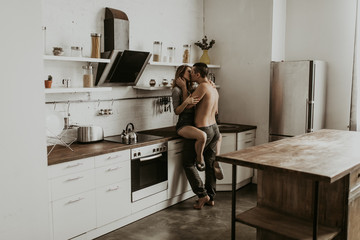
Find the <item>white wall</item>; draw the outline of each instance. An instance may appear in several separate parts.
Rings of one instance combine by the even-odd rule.
[[[221,68],[217,73],[215,82],[221,86],[220,90],[219,111],[220,121],[253,125],[258,126],[257,131],[256,144],[267,142],[268,136],[269,83],[272,39],[272,12],[273,8],[272,1],[264,0],[252,1],[254,0],[228,0],[224,1],[204,0],[205,10],[205,34],[211,39],[215,39],[216,43],[213,48],[209,52],[210,57],[214,64],[220,64]]]
[[[314,59],[323,60],[328,63],[328,79],[326,119],[326,128],[346,130],[349,123],[350,107],[352,65],[354,42],[356,0],[348,0],[344,1],[332,0],[287,0],[286,37],[286,60],[295,60]]]
[[[281,61],[285,59],[285,47],[286,25],[286,0],[273,0],[273,15],[272,36],[272,61]]]
[[[2,56],[0,61],[1,65],[0,107],[1,111],[0,168],[0,239],[12,239],[16,240],[27,239],[49,240],[48,209],[47,171],[47,164],[45,142],[45,124],[43,84],[38,80],[42,78],[41,31],[41,0],[25,1],[15,0],[7,2],[0,10],[0,24],[2,32],[0,49]]]
[[[104,33],[103,23],[106,7],[117,9],[125,12],[129,18],[130,30],[130,49],[153,52],[153,41],[163,41],[163,54],[168,46],[172,46],[176,48],[175,62],[181,62],[183,44],[192,44],[203,37],[203,0],[186,0],[182,1],[170,0],[158,0],[154,1],[138,0],[134,1],[124,0],[99,1],[95,0],[52,0],[44,2],[43,25],[47,27],[46,36],[46,54],[52,54],[52,47],[57,46],[63,47],[66,55],[70,55],[70,46],[82,46],[84,50],[84,55],[89,57],[91,50],[91,41],[90,32]],[[115,115],[105,117],[96,115],[100,108],[109,108],[110,102],[90,103],[70,104],[71,120],[77,123],[93,123],[103,127],[106,135],[120,134],[128,122],[134,122],[136,130],[150,129],[168,126],[172,126],[177,122],[173,112],[160,114],[155,103],[157,99],[144,99],[142,100],[133,100],[115,101],[113,106]],[[150,91],[136,90],[131,87],[116,87],[111,92],[84,94],[46,94],[46,101],[89,100],[97,100],[157,96],[170,96],[172,91]],[[54,77],[53,87],[61,87],[61,79],[70,78],[74,87],[82,86],[82,71],[81,67],[84,63],[45,61],[44,66],[45,70],[43,74],[43,80],[50,74]],[[137,85],[149,86],[149,80],[153,78],[159,85],[164,77],[170,81],[174,78],[175,67],[147,66]],[[56,110],[65,113],[68,104],[56,104]],[[193,47],[191,61],[198,59],[200,51]],[[53,104],[47,104],[48,109],[54,109]],[[104,49],[102,36],[102,49]]]

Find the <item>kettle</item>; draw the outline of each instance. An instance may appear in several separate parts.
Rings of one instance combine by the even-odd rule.
[[[124,129],[121,135],[122,142],[127,144],[132,143],[136,143],[137,141],[137,136],[134,130],[134,126],[133,123],[128,123],[125,130]]]

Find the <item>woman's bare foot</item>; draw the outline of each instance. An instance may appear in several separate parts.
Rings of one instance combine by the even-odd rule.
[[[205,163],[203,159],[200,159],[199,161],[198,157],[195,162],[195,165],[198,171],[204,171],[205,169]]]
[[[210,201],[210,197],[208,196],[204,196],[206,197],[199,198],[197,203],[195,205],[194,203],[194,207],[193,205],[194,209],[201,210],[202,208],[205,204],[206,203]]]

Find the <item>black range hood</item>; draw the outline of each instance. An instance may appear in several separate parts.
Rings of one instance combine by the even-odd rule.
[[[99,63],[97,72],[96,77],[95,86],[135,86],[138,81],[148,62],[151,56],[150,52],[127,50],[119,51],[121,50],[114,50],[102,53],[102,58],[110,58],[110,63]]]
[[[95,85],[98,86],[135,86],[137,83],[151,56],[151,52],[129,50],[129,20],[125,12],[115,9],[109,8],[105,8],[104,31],[104,44],[105,52],[101,53],[102,58],[110,59],[110,63],[99,63],[97,67]]]

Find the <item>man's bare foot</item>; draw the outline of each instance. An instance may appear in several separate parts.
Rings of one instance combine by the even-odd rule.
[[[195,208],[193,209],[201,210],[205,203],[209,202],[210,201],[210,197],[208,196],[204,196],[206,197],[199,198],[197,203],[193,205],[195,206],[192,206]]]
[[[216,205],[215,204],[214,200],[209,200],[209,201],[205,203],[205,205],[212,206]],[[199,200],[197,198],[196,202],[197,204]]]

